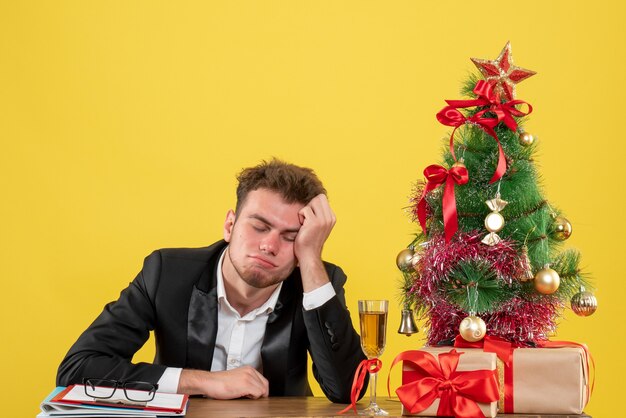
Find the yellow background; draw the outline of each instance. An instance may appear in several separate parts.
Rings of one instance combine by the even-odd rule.
[[[0,213],[1,344],[0,387],[3,415],[34,416],[40,401],[53,387],[57,365],[78,335],[139,271],[144,256],[159,247],[204,246],[220,238],[225,212],[234,205],[235,175],[240,168],[274,156],[315,168],[327,187],[339,221],[325,249],[325,258],[341,264],[349,276],[346,295],[354,316],[358,298],[384,297],[392,300],[380,393],[392,358],[401,351],[421,346],[423,334],[409,338],[395,334],[398,324],[396,253],[410,242],[417,228],[404,213],[411,190],[426,165],[440,162],[441,139],[450,131],[433,117],[447,99],[459,98],[459,85],[473,69],[469,57],[494,59],[510,39],[515,63],[539,73],[518,86],[518,95],[536,108],[526,128],[537,135],[540,147],[537,159],[548,200],[564,210],[575,230],[567,244],[583,252],[582,263],[595,279],[600,310],[587,320],[566,312],[557,337],[588,343],[597,360],[597,385],[587,412],[597,417],[620,415],[621,377],[625,374],[624,301],[624,189],[621,168],[624,158],[624,115],[625,12],[621,1],[424,2],[420,1],[238,1],[212,2],[44,1],[2,1],[0,9]],[[145,361],[152,357],[151,346],[137,356]]]

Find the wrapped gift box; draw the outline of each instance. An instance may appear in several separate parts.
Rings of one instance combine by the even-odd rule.
[[[589,399],[589,382],[587,358],[583,349],[579,347],[565,347],[561,348],[514,348],[512,360],[513,380],[513,413],[560,414],[581,414]]]
[[[423,351],[429,353],[438,359],[438,355],[442,353],[448,353],[453,349],[463,354],[459,357],[459,362],[456,370],[460,372],[465,372],[483,370],[493,371],[497,369],[497,356],[493,353],[486,353],[479,349],[468,349],[449,347],[426,347],[418,351]],[[415,381],[419,375],[412,363],[404,360],[402,372],[402,386]],[[437,416],[440,401],[437,397],[432,404],[422,411],[412,415],[409,410],[403,405],[402,415],[432,416]],[[498,408],[498,400],[488,403],[477,403],[484,416],[492,418],[496,416]]]

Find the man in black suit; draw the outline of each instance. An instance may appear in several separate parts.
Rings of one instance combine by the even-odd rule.
[[[335,223],[335,216],[328,203],[325,189],[312,170],[273,160],[242,171],[238,178],[236,211],[229,210],[224,225],[224,239],[206,248],[157,250],[146,258],[142,270],[115,302],[110,303],[71,348],[58,369],[57,384],[63,386],[81,382],[83,378],[103,378],[124,381],[144,381],[157,383],[162,391],[202,395],[218,399],[249,397],[312,395],[307,378],[307,351],[312,355],[314,375],[326,396],[333,402],[349,403],[352,378],[364,356],[346,306],[343,287],[347,277],[338,266],[322,261],[322,249]],[[156,353],[154,364],[132,363],[132,357],[147,340],[152,329],[155,333]]]

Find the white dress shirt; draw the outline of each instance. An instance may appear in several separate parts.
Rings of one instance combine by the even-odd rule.
[[[267,321],[277,302],[282,286],[282,281],[264,304],[242,317],[231,305],[228,300],[225,292],[222,267],[226,249],[221,254],[218,264],[217,275],[218,325],[212,363],[211,371],[221,371],[234,369],[248,364],[262,373],[261,350]],[[311,310],[320,307],[336,294],[330,282],[312,291],[303,294],[303,306],[305,310]],[[168,367],[158,382],[160,392],[177,393],[182,368],[176,368]]]

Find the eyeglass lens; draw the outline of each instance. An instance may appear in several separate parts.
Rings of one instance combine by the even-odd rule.
[[[154,399],[156,388],[154,384],[146,382],[131,381],[127,382],[119,382],[114,380],[100,379],[86,379],[84,383],[85,385],[85,392],[87,396],[99,399],[108,399],[114,396],[118,387],[122,389],[124,395],[128,400],[140,402],[147,402]],[[121,395],[118,391],[117,396]]]
[[[123,387],[127,398],[132,401],[145,402],[150,401],[154,399],[155,393],[155,385],[147,382],[131,382],[133,381],[124,383]]]

